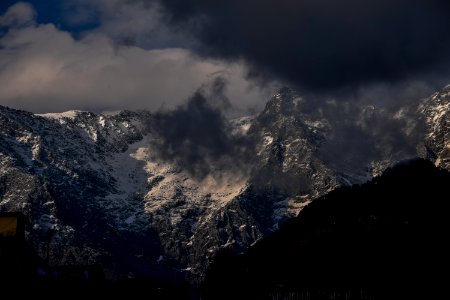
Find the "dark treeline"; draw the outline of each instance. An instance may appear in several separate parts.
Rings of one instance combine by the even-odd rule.
[[[202,287],[202,299],[411,299],[419,297],[423,299],[433,299],[442,292],[446,285],[443,274],[447,272],[448,251],[446,247],[449,225],[448,209],[450,178],[449,172],[437,168],[430,162],[423,160],[406,162],[386,171],[383,175],[364,185],[340,188],[311,203],[297,217],[285,223],[278,232],[258,243],[242,256],[225,251],[219,254],[210,270]]]

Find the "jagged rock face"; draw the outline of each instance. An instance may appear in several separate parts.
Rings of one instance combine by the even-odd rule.
[[[255,187],[273,189],[278,193],[293,197],[314,197],[338,185],[334,171],[327,166],[320,157],[319,150],[330,130],[327,120],[313,117],[302,113],[301,105],[304,100],[292,90],[284,88],[271,99],[262,113],[256,119],[252,131],[261,136],[262,143],[258,154],[260,163],[256,166],[251,181]]]
[[[306,113],[304,109],[305,99],[286,87],[273,97],[260,115],[230,121],[234,134],[244,135],[255,142],[255,157],[250,170],[235,175],[232,168],[218,177],[213,174],[200,179],[192,176],[183,167],[159,158],[153,147],[157,136],[153,134],[152,114],[145,112],[123,112],[113,115],[107,115],[76,111],[59,114],[36,115],[26,112],[0,107],[0,211],[24,211],[30,222],[27,238],[44,259],[47,255],[46,248],[50,248],[49,263],[54,264],[102,264],[109,277],[124,277],[131,273],[137,276],[188,277],[195,281],[201,277],[217,251],[225,246],[241,252],[277,228],[279,223],[296,215],[308,203],[338,186],[364,182],[401,158],[403,153],[394,153],[381,138],[377,143],[381,150],[366,168],[341,170],[323,156],[326,143],[335,133],[335,129],[323,115]],[[449,115],[448,94],[445,90],[424,101],[420,111],[425,117],[429,131],[427,142],[429,156],[442,166],[448,168],[448,119]],[[373,108],[367,108],[362,112],[373,117],[384,112]]]
[[[428,158],[435,162],[436,165],[445,169],[450,170],[450,84],[442,90],[434,94],[423,102],[419,109],[423,116],[427,125],[426,144],[428,152]]]

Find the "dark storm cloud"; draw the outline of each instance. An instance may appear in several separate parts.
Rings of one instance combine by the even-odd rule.
[[[162,159],[169,162],[175,162],[183,169],[198,179],[202,179],[211,174],[219,177],[226,171],[233,170],[236,176],[245,173],[250,163],[254,147],[251,139],[240,132],[234,132],[230,122],[224,115],[223,111],[230,108],[230,103],[225,95],[226,81],[223,77],[218,77],[209,84],[204,86],[198,90],[188,99],[186,103],[171,111],[155,113],[153,128],[157,138],[154,144],[157,155]]]
[[[274,75],[306,88],[320,89],[359,84],[374,81],[393,81],[427,71],[448,62],[450,50],[450,2],[446,0],[338,0],[203,0],[142,0],[148,3],[158,1],[166,15],[166,20],[179,30],[186,30],[200,42],[199,54],[232,60],[244,59],[249,66],[249,74],[259,79]]]

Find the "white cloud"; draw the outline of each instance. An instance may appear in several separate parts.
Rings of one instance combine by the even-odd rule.
[[[206,61],[192,55],[188,50],[179,48],[155,49],[146,49],[135,46],[119,46],[106,34],[98,30],[88,33],[82,39],[76,40],[67,32],[61,30],[50,24],[34,25],[31,16],[36,16],[30,5],[23,4],[12,6],[0,20],[9,20],[13,16],[27,26],[11,28],[0,40],[0,104],[38,112],[62,111],[73,109],[83,109],[96,111],[126,109],[158,109],[163,104],[169,107],[179,104],[214,74],[218,72],[228,74],[230,85],[228,89],[233,104],[240,108],[261,104],[262,92],[256,88],[249,90],[249,84],[243,77],[244,71],[238,64],[230,65],[215,61]]]
[[[32,6],[28,3],[23,2],[19,2],[9,7],[4,15],[0,17],[0,26],[16,27],[33,24],[36,16],[36,13]]]

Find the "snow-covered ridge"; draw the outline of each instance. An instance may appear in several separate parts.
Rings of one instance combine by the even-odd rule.
[[[72,119],[72,120],[78,116],[78,115],[83,113],[87,113],[87,111],[73,110],[69,110],[71,111],[68,111],[60,113],[53,113],[37,114],[35,115],[40,116],[45,118],[54,119],[61,119],[65,118]]]

